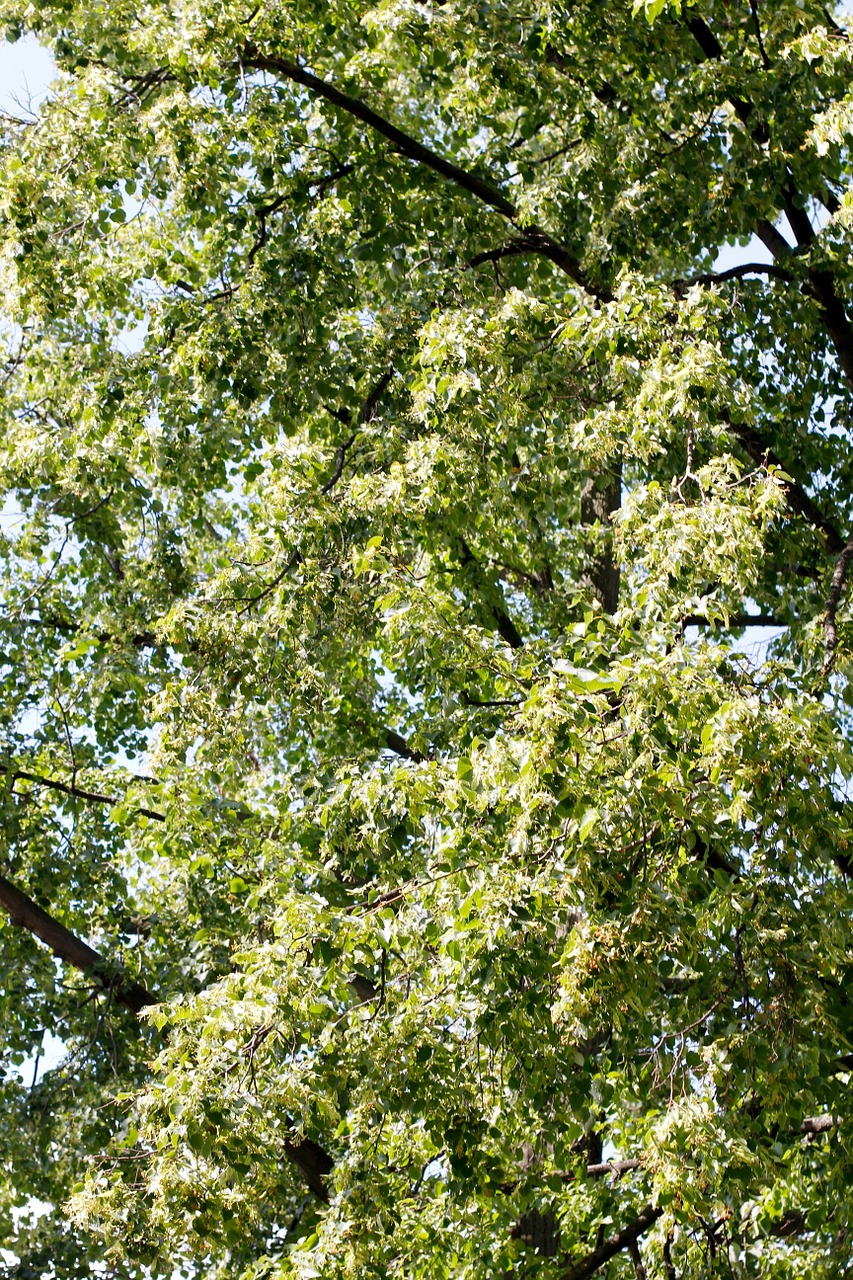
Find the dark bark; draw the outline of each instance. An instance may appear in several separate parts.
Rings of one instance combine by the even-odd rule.
[[[615,463],[609,468],[600,470],[592,474],[585,483],[581,496],[581,524],[587,526],[599,526],[598,543],[589,553],[586,580],[607,613],[613,614],[618,606],[620,579],[620,569],[613,556],[612,535],[611,528],[613,515],[621,506],[621,463]]]
[[[528,1248],[532,1248],[542,1257],[554,1257],[558,1255],[560,1243],[560,1228],[555,1214],[549,1211],[544,1213],[534,1210],[521,1215],[512,1232],[512,1237],[521,1240]]]
[[[598,1247],[561,1274],[560,1280],[586,1280],[615,1256],[635,1243],[657,1220],[663,1213],[663,1209],[648,1205],[640,1213],[635,1220],[621,1231],[611,1236]]]
[[[517,223],[519,211],[497,186],[453,163],[419,142],[376,112],[360,99],[345,93],[300,65],[282,57],[267,55],[257,48],[249,45],[244,51],[241,61],[243,66],[274,73],[306,88],[366,125],[392,143],[394,148],[411,160],[423,165],[468,193],[513,223]],[[607,290],[596,286],[589,280],[576,257],[565,247],[536,225],[523,227],[523,237],[527,252],[547,258],[576,283],[601,301],[610,301],[613,295]]]
[[[51,949],[54,954],[77,969],[93,974],[115,1002],[137,1013],[143,1008],[156,1002],[156,997],[152,996],[139,984],[128,979],[119,972],[110,976],[106,963],[101,955],[72,933],[4,877],[0,876],[0,905],[6,909],[13,924],[26,929]]]
[[[357,438],[359,426],[372,422],[375,418],[381,398],[391,381],[394,370],[388,370],[378,380],[371,389],[362,406],[354,429],[350,435],[337,449],[335,467],[331,476],[321,487],[321,492],[326,495],[333,490],[342,475],[347,453]],[[348,415],[342,411],[337,415],[345,421],[351,421]]]

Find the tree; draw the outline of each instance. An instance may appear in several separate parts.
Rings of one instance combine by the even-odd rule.
[[[851,1128],[850,727],[853,621],[846,582],[853,553],[852,41],[842,17],[816,0],[429,2],[187,0],[184,5],[1,0],[10,40],[29,31],[54,52],[60,76],[38,119],[4,119],[1,191],[4,231],[2,727],[3,1175],[0,1213],[10,1276],[388,1277],[835,1277],[852,1272]],[[68,1059],[38,1080],[20,1078],[47,1030],[63,1039]]]

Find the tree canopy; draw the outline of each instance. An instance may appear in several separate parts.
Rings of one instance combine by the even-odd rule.
[[[0,119],[3,323],[0,731],[2,1027],[0,1229],[10,1279],[195,1275],[206,1280],[406,1280],[832,1278],[853,1273],[851,775],[853,488],[853,39],[841,11],[816,0],[377,0],[0,1],[8,40],[32,33],[55,57],[59,76],[39,114]],[[46,1032],[64,1042],[64,1062],[32,1076]]]

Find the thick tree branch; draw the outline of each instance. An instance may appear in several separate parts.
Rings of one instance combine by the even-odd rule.
[[[560,1280],[586,1280],[619,1253],[629,1248],[662,1216],[663,1210],[649,1204],[644,1208],[633,1222],[604,1241],[601,1245],[561,1274]]]
[[[411,748],[403,737],[393,729],[387,728],[383,729],[384,738],[384,745],[390,750],[402,758],[421,764],[426,758],[422,753]]]
[[[156,998],[148,993],[140,984],[127,980],[119,973],[110,978],[107,974],[107,966],[102,956],[68,930],[4,877],[0,876],[0,905],[6,909],[13,924],[26,929],[51,949],[54,954],[77,969],[94,973],[114,1001],[137,1013],[143,1008],[156,1002]]]
[[[288,1158],[299,1171],[308,1187],[322,1203],[328,1203],[329,1197],[326,1179],[334,1168],[334,1160],[321,1146],[309,1138],[303,1137],[293,1141],[286,1138],[284,1146]]]
[[[776,260],[784,260],[792,255],[793,247],[771,222],[762,218],[756,225],[756,234]]]
[[[498,187],[448,160],[416,140],[376,112],[361,100],[343,92],[297,63],[280,57],[267,55],[253,45],[244,50],[241,60],[244,66],[281,76],[303,86],[369,127],[392,143],[395,148],[408,158],[423,165],[472,195],[513,223],[517,222],[519,211]],[[529,252],[545,257],[585,290],[603,302],[613,298],[609,291],[595,286],[589,281],[576,257],[562,245],[537,226],[524,227],[524,236]]]
[[[589,1177],[601,1177],[610,1174],[620,1177],[625,1173],[642,1167],[643,1161],[637,1158],[620,1161],[610,1161],[588,1165],[586,1172]]]
[[[832,275],[828,270],[808,267],[809,291],[817,302],[825,330],[829,337],[841,368],[849,386],[853,391],[853,328],[843,303],[838,295]]]

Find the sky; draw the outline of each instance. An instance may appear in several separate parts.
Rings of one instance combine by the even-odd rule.
[[[52,57],[32,36],[28,36],[15,43],[0,42],[0,111],[12,114],[32,114],[32,109],[37,107],[44,98],[55,69]]]

